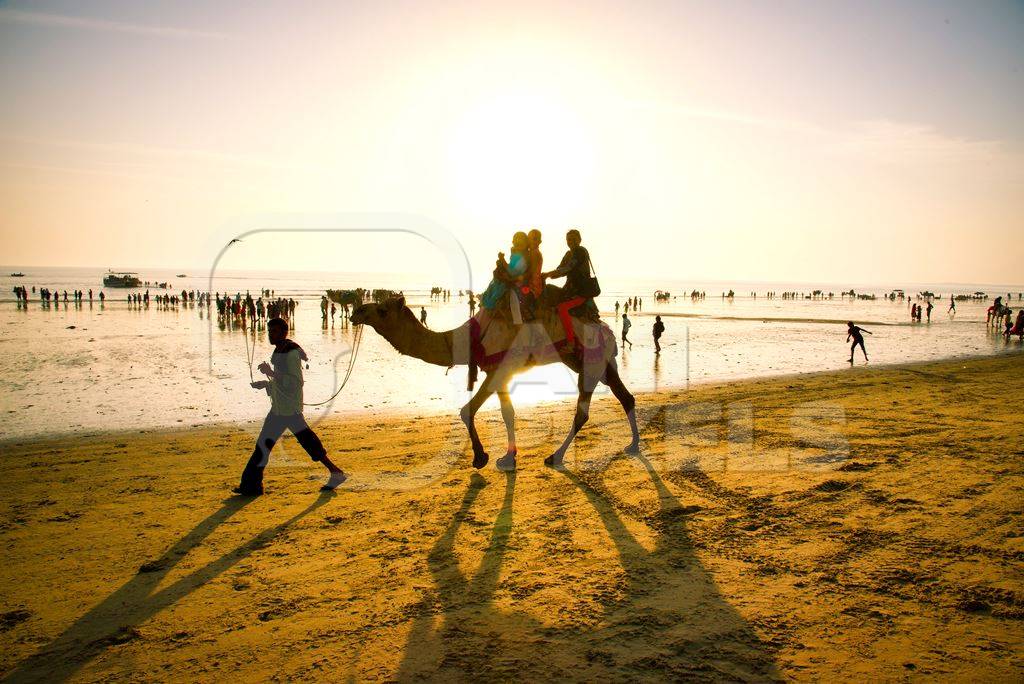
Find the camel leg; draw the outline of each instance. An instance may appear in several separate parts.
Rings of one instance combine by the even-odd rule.
[[[486,376],[478,390],[462,409],[460,415],[468,430],[472,445],[474,455],[473,462],[473,467],[479,469],[484,467],[487,463],[489,458],[480,440],[475,426],[474,417],[478,410],[494,391],[491,376]]]
[[[557,467],[561,466],[565,452],[572,442],[576,435],[585,424],[589,417],[589,408],[593,390],[588,390],[581,387],[577,403],[576,413],[568,434],[563,442],[555,452],[545,459],[545,465]]]
[[[501,407],[501,412],[507,433],[508,445],[506,454],[496,462],[496,467],[500,470],[507,472],[514,471],[516,467],[516,459],[517,451],[515,435],[515,411],[508,390],[508,384],[506,381],[497,392]]]
[[[610,362],[607,367],[604,380],[624,409],[631,428],[631,442],[625,449],[625,453],[639,453],[639,436],[635,410],[635,399],[625,386],[620,377],[614,364]]]

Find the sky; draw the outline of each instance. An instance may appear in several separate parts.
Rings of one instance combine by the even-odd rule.
[[[228,239],[247,229],[289,227],[288,216],[330,215],[344,228],[422,220],[456,237],[480,280],[517,229],[541,228],[547,262],[559,260],[566,228],[579,227],[601,274],[679,279],[874,283],[878,282],[1024,282],[1024,2],[552,2],[129,2],[0,2],[0,263],[25,266],[200,267],[211,265]],[[377,271],[413,270],[438,256],[420,239],[391,240],[371,249],[371,237],[342,240],[306,233],[244,254],[250,268]]]

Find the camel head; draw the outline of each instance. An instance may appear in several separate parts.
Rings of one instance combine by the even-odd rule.
[[[408,330],[408,323],[418,324],[415,315],[406,307],[404,297],[399,296],[382,303],[369,303],[358,306],[353,312],[350,319],[353,324],[365,324],[371,327],[379,334],[393,343]]]

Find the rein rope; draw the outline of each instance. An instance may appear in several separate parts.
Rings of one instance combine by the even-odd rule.
[[[320,402],[310,403],[303,402],[303,406],[319,406],[333,401],[340,393],[347,383],[351,375],[354,368],[356,358],[360,347],[363,333],[363,324],[358,324],[354,332],[352,351],[350,355],[348,367],[345,375],[341,383],[335,392],[327,399]]]
[[[357,324],[354,331],[352,348],[346,372],[342,381],[333,394],[328,398],[322,401],[313,403],[303,402],[303,406],[319,406],[333,401],[340,393],[347,383],[353,371],[363,335],[363,324]],[[246,350],[250,382],[255,382],[253,374],[253,365],[255,357],[256,339],[256,331],[252,330],[252,345],[249,344],[249,333],[247,329],[243,329],[243,333]]]

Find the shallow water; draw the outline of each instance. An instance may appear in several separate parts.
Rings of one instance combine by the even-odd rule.
[[[263,417],[270,403],[264,393],[250,389],[244,332],[219,325],[204,308],[194,306],[133,308],[124,301],[125,291],[107,290],[107,303],[43,305],[35,296],[24,310],[9,295],[14,284],[100,290],[98,269],[53,269],[42,277],[0,278],[4,301],[0,301],[0,369],[6,390],[0,403],[0,431],[5,440],[43,435],[252,421]],[[612,282],[599,300],[606,322],[619,333],[622,318],[614,315],[614,301],[624,301],[626,289],[645,296],[643,310],[632,315],[634,347],[619,351],[619,363],[625,384],[637,392],[710,381],[849,368],[845,320],[852,319],[875,334],[866,338],[872,365],[1021,351],[1021,344],[987,332],[984,320],[989,301],[958,302],[956,316],[946,315],[947,301],[937,303],[930,323],[910,323],[908,302],[848,300],[790,300],[743,297],[723,299],[706,284],[707,298],[693,303],[687,296],[656,305],[646,284]],[[466,320],[467,300],[455,297],[448,303],[430,302],[426,282],[413,276],[285,276],[273,279],[240,273],[215,279],[214,289],[258,292],[262,286],[300,301],[293,336],[311,356],[306,376],[306,402],[329,398],[346,368],[354,330],[337,319],[323,329],[317,301],[322,287],[379,286],[404,289],[415,312],[425,305],[432,329],[448,329]],[[447,370],[400,355],[368,328],[351,379],[335,402],[306,411],[311,421],[335,413],[402,410],[418,412],[453,411],[467,400],[465,367]],[[575,393],[575,377],[562,367],[550,366],[521,375],[512,391],[517,404],[570,399]],[[664,315],[663,353],[656,357],[650,332],[654,314]],[[208,288],[207,278],[171,279],[172,288]],[[261,338],[257,343],[255,365],[269,357],[270,346]],[[967,293],[979,288],[963,284],[954,291]],[[773,285],[775,290],[814,288]]]

